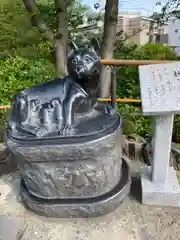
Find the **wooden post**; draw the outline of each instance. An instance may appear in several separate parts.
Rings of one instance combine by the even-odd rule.
[[[111,75],[111,103],[112,107],[116,112],[116,104],[117,106],[116,101],[116,69],[114,68],[112,68]]]

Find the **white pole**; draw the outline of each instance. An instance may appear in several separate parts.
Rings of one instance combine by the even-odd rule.
[[[171,114],[167,115],[155,116],[154,128],[153,145],[153,154],[152,171],[151,173],[153,182],[165,182],[167,178],[168,174],[170,156],[171,148],[172,135],[173,125],[174,116],[175,115]]]

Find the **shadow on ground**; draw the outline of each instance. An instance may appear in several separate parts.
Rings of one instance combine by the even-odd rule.
[[[132,182],[129,196],[134,200],[138,201],[140,204],[142,201],[142,193],[141,180],[139,176],[135,177],[132,177]]]
[[[0,177],[6,174],[14,172],[17,170],[16,166],[12,165],[14,164],[4,163],[0,163]]]
[[[15,162],[12,157],[11,155],[6,148],[3,147],[5,146],[1,147],[0,152],[0,176],[4,175],[5,174],[11,173],[16,171],[17,169]]]

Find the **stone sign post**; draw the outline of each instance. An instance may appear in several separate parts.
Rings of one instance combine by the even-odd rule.
[[[180,63],[178,62],[171,63],[139,66],[139,70],[142,104],[142,108],[144,115],[154,115],[153,150],[153,159],[152,166],[142,168],[141,176],[142,190],[142,203],[144,204],[162,206],[180,206],[180,189],[175,170],[171,167],[169,165],[171,146],[174,114],[180,112]]]

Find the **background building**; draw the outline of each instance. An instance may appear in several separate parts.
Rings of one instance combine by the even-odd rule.
[[[175,49],[178,55],[180,55],[180,19],[178,19],[174,16],[171,17],[168,22],[165,22],[160,24],[155,20],[151,17],[141,16],[141,14],[137,12],[119,12],[117,27],[117,38],[122,37],[127,41],[131,43],[134,43],[138,45],[145,44],[149,42],[157,42],[167,44],[171,47]],[[99,21],[89,25],[85,22],[82,26],[75,30],[74,34],[79,34],[79,32],[85,36],[92,36],[92,34],[101,34],[103,27],[103,21]]]

